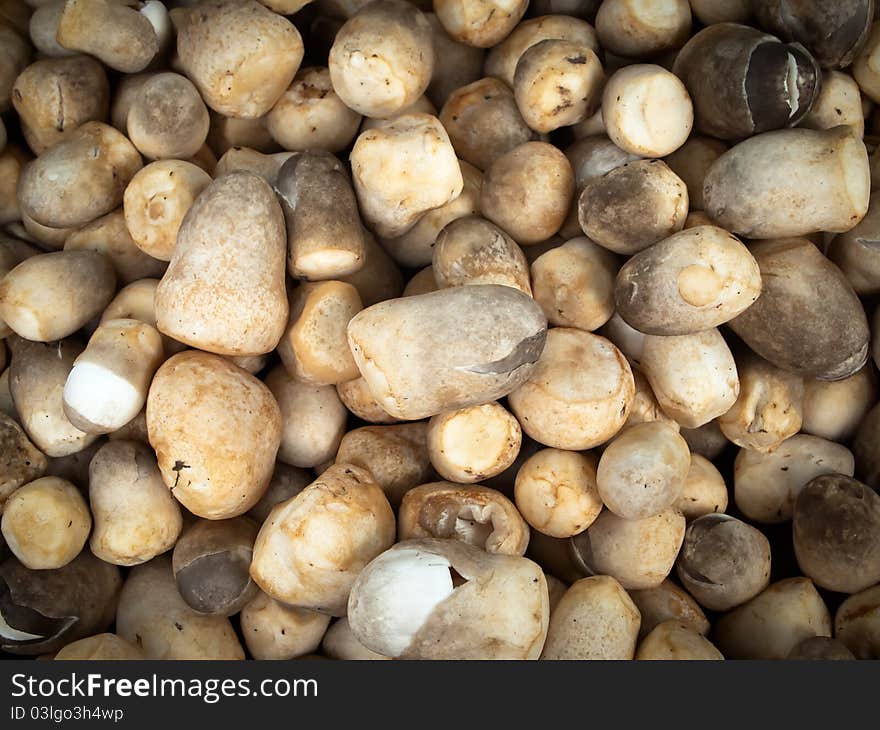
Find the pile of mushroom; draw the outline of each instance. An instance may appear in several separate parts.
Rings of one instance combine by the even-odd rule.
[[[518,0],[5,0],[0,12],[0,651],[58,659],[880,659],[880,188],[880,112],[880,4],[872,0],[620,0],[553,2]]]

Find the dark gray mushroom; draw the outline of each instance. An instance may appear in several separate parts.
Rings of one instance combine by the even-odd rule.
[[[284,209],[289,247],[288,256],[288,269],[291,275],[316,280],[345,276],[360,269],[364,260],[364,242],[354,192],[348,176],[339,160],[328,152],[313,150],[292,156],[280,169],[275,188]]]
[[[822,588],[845,593],[856,593],[880,581],[880,496],[867,485],[841,474],[830,474],[816,477],[802,489],[795,503],[793,518],[793,538],[795,554],[801,570]]]
[[[770,545],[763,533],[747,524],[725,514],[713,513],[694,520],[686,531],[683,546],[676,565],[678,575],[684,586],[702,606],[709,609],[723,611],[739,605],[759,594],[769,583],[771,560]]]
[[[795,0],[752,0],[753,12],[762,27],[786,40],[799,42],[809,49],[822,67],[844,67],[850,64],[866,39],[874,17],[875,0]]]
[[[799,44],[783,44],[775,37],[749,27],[733,23],[718,23],[704,29],[692,37],[677,56],[673,70],[684,82],[694,106],[696,130],[723,139],[735,140],[758,133],[795,125],[809,112],[818,96],[821,85],[821,71],[815,59]]]
[[[198,613],[229,616],[235,614],[257,594],[257,587],[249,575],[254,543],[258,530],[257,524],[245,516],[221,521],[200,520],[184,531],[174,548],[172,566],[178,589],[185,602]]]
[[[122,581],[117,568],[94,557],[87,549],[62,568],[49,570],[30,570],[14,558],[7,558],[0,566],[0,649],[14,654],[35,655],[50,653],[71,642],[102,631],[112,622]]]
[[[728,324],[734,331],[756,353],[781,369],[824,380],[838,380],[850,376],[863,366],[868,355],[869,327],[862,305],[843,273],[822,255],[821,251],[804,238],[761,241],[750,248],[758,263],[762,278],[762,292],[757,301]]]

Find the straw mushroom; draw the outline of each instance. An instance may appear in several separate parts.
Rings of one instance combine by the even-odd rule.
[[[136,73],[145,69],[160,51],[160,38],[157,26],[168,18],[161,3],[146,2],[143,6],[112,2],[112,0],[66,0],[60,12],[56,33],[56,41],[63,48],[93,55],[115,70],[125,73]]]
[[[728,148],[725,143],[715,138],[696,134],[691,134],[687,142],[663,159],[673,172],[685,182],[688,191],[689,213],[688,218],[685,223],[685,228],[694,227],[695,215],[703,210],[705,206],[703,198],[703,185],[706,174],[711,166]]]
[[[412,228],[400,236],[382,239],[382,246],[400,265],[410,267],[423,266],[431,263],[438,237],[447,225],[466,217],[477,216],[479,212],[479,201],[482,183],[482,173],[472,165],[459,159],[459,164],[463,179],[463,187],[460,195],[447,203],[425,213]],[[449,261],[450,266],[454,266],[454,261]]]
[[[838,381],[826,381],[815,379],[804,379],[803,418],[802,430],[807,433],[841,443],[847,442],[855,433],[859,425],[871,406],[877,399],[877,384],[874,372],[869,364],[849,377]]]
[[[335,459],[337,463],[353,464],[369,471],[388,499],[392,507],[396,509],[407,492],[418,485],[428,483],[434,475],[427,445],[428,426],[425,421],[387,426],[368,426],[350,430],[342,437]]]
[[[577,214],[580,228],[592,241],[616,253],[631,255],[648,248],[680,231],[684,225],[688,209],[688,196],[686,184],[661,160],[639,160],[620,165],[601,175],[586,182],[577,200]],[[675,243],[666,246],[674,257],[676,248],[682,256],[694,234],[689,237],[672,239]],[[647,253],[647,259],[657,261],[656,255]],[[642,256],[633,266],[646,259]]]
[[[872,24],[874,4],[869,0],[849,0],[828,4],[820,0],[806,0],[793,6],[784,0],[768,0],[764,2],[753,3],[753,11],[759,23],[768,30],[786,39],[803,44],[817,59],[823,67],[847,67],[864,43]]]
[[[659,514],[641,520],[629,520],[619,517],[609,510],[604,510],[586,531],[571,539],[575,553],[589,574],[614,576],[627,590],[652,588],[661,584],[671,572],[685,535],[685,520],[681,512],[673,508],[668,508]]]
[[[269,352],[276,347],[286,324],[288,309],[284,278],[286,246],[282,211],[274,193],[265,181],[252,173],[234,172],[218,178],[203,191],[187,213],[180,228],[169,266],[157,290],[155,303],[158,330],[177,340],[206,351],[227,355],[256,355]]]
[[[0,284],[0,317],[18,335],[34,341],[48,342],[61,339],[72,334],[100,312],[107,304],[115,292],[116,277],[110,259],[92,251],[62,251],[39,255],[26,259],[5,276]]]
[[[445,412],[432,417],[427,428],[427,450],[433,466],[443,478],[462,484],[474,483],[499,474],[512,464],[518,454],[522,439],[521,428],[515,417],[497,402],[484,404]]]
[[[732,23],[712,24],[694,35],[678,53],[672,70],[683,81],[694,103],[696,129],[704,134],[727,140],[738,140],[758,133],[797,125],[812,108],[818,97],[822,81],[821,71],[815,59],[801,45],[780,43],[777,38],[750,27]]]
[[[289,87],[281,96],[264,119],[265,128],[272,139],[285,149],[294,151],[321,150],[336,153],[347,147],[357,133],[362,119],[361,114],[345,105],[332,86],[329,69],[325,67],[300,68]],[[230,146],[256,146],[252,144],[231,144]]]
[[[630,596],[641,614],[639,638],[642,639],[660,624],[671,620],[688,627],[696,633],[704,636],[709,633],[710,624],[699,605],[691,595],[670,580],[665,580],[659,585],[652,588],[628,591]]]
[[[352,632],[359,642],[371,650],[390,657],[407,659],[537,659],[544,645],[549,619],[549,601],[546,580],[538,565],[523,557],[489,553],[460,541],[428,539],[399,542],[367,565],[354,582],[348,606],[348,618]]]
[[[506,38],[489,51],[485,64],[486,73],[505,82],[508,86],[513,87],[516,67],[523,54],[530,48],[543,40],[556,39],[573,42],[586,46],[595,53],[599,53],[599,46],[594,28],[587,22],[578,17],[572,17],[573,13],[565,14],[554,8],[551,14],[540,14],[536,17],[520,22]]]
[[[456,155],[447,133],[438,119],[428,114],[416,113],[397,117],[385,125],[362,132],[356,141],[350,156],[354,186],[362,215],[377,235],[385,237],[400,236],[410,229],[425,212],[454,200],[463,190],[463,179]]]
[[[547,334],[546,346],[534,370],[525,382],[509,396],[509,404],[526,434],[543,444],[557,448],[580,450],[592,448],[610,439],[625,423],[634,394],[634,383],[630,367],[623,355],[611,342],[597,335],[570,328],[553,328]]]
[[[574,178],[571,166],[564,154],[550,144],[542,142],[527,142],[512,149],[496,159],[485,172],[479,205],[483,216],[496,224],[521,245],[535,244],[553,236],[562,226],[574,193]]]
[[[498,79],[488,76],[456,89],[449,96],[440,111],[439,118],[448,135],[457,155],[480,170],[487,171],[494,161],[519,145],[535,139],[537,135],[525,122],[517,106],[512,88]]]
[[[449,410],[488,402],[508,394],[529,378],[543,349],[546,336],[546,320],[534,300],[514,288],[496,285],[472,285],[439,290],[432,293],[391,300],[369,307],[358,314],[349,323],[348,336],[354,358],[373,396],[384,410],[395,417],[415,420]],[[469,326],[463,331],[460,324],[466,316]]]
[[[603,506],[596,482],[596,459],[592,455],[579,452],[548,448],[539,451],[528,458],[517,471],[514,494],[517,507],[523,517],[534,529],[556,538],[565,538],[578,534],[589,527],[599,515]]]
[[[241,615],[242,634],[249,652],[257,660],[284,660],[296,658],[316,651],[321,644],[331,618],[318,612],[290,607],[276,601],[263,592],[259,592],[253,599],[242,608]]]
[[[435,0],[433,6],[436,16],[447,32],[452,38],[468,45],[484,48],[492,47],[505,39],[511,32],[525,13],[529,0],[450,0]]]
[[[541,656],[542,660],[619,660],[632,659],[635,653],[640,623],[639,611],[620,583],[610,576],[596,576],[579,580],[570,586],[552,613],[545,645]]]
[[[172,568],[178,590],[184,601],[198,613],[215,615],[230,616],[237,613],[256,596],[258,589],[249,574],[254,544],[258,531],[258,525],[246,516],[223,520],[200,520],[193,523],[184,530],[175,544],[172,559]]]
[[[288,250],[287,267],[291,275],[312,281],[338,278],[357,272],[365,264],[364,237],[353,188],[343,164],[330,153],[314,150],[293,155],[280,168],[274,185],[284,212],[287,234]]]
[[[535,132],[548,133],[556,129],[578,123],[595,113],[601,100],[601,93],[605,78],[600,61],[593,49],[587,45],[562,39],[547,39],[530,46],[520,57],[516,65],[513,87],[518,107],[526,122]]]
[[[78,127],[86,121],[106,121],[108,116],[110,91],[107,76],[101,64],[90,57],[78,55],[70,58],[42,59],[28,66],[16,79],[12,91],[12,104],[19,117],[24,137],[34,154],[39,155],[58,142],[69,136]]]
[[[601,46],[615,54],[626,57],[641,57],[680,47],[689,36],[691,28],[691,9],[687,0],[670,0],[660,3],[641,0],[605,0],[599,8],[596,18],[596,32]]]
[[[62,567],[54,570],[30,570],[13,557],[6,558],[0,565],[0,592],[4,597],[0,611],[0,649],[14,654],[37,655],[53,652],[72,642],[105,630],[112,624],[122,583],[118,568],[96,558],[87,550],[83,550],[79,555]]]
[[[282,421],[280,409],[268,387],[251,375],[221,357],[197,351],[186,351],[173,356],[162,365],[156,373],[148,394],[146,416],[150,443],[156,452],[163,480],[175,497],[194,514],[209,519],[226,519],[245,513],[259,500],[268,485],[281,439]]]
[[[357,417],[369,423],[384,424],[396,423],[397,419],[388,414],[371,394],[365,379],[361,376],[349,381],[337,384],[336,388],[339,398],[346,408]]]
[[[758,242],[752,245],[751,252],[761,269],[762,289],[760,297],[744,312],[730,321],[729,325],[755,353],[779,368],[805,376],[833,381],[848,377],[861,369],[868,357],[869,327],[863,307],[843,274],[809,240],[797,238]]]
[[[64,457],[82,451],[97,439],[99,435],[86,433],[78,429],[68,420],[63,407],[63,388],[76,358],[82,351],[82,346],[70,340],[48,344],[33,342],[16,337],[7,338],[13,356],[9,372],[9,386],[19,421],[30,439],[47,457]]]
[[[697,453],[691,453],[690,467],[680,495],[674,506],[680,510],[688,521],[690,521],[707,514],[726,512],[728,504],[728,491],[724,478],[715,466],[705,457]]]
[[[610,442],[603,452],[598,464],[596,480],[599,495],[606,507],[620,517],[632,520],[643,519],[657,515],[676,503],[681,496],[691,463],[690,453],[686,442],[676,428],[660,421],[635,424],[624,430]]]
[[[136,173],[124,191],[124,217],[128,231],[137,246],[148,255],[162,261],[169,261],[174,251],[179,230],[185,216],[201,192],[211,184],[211,177],[196,165],[182,160],[161,160],[149,164]]]
[[[511,501],[498,491],[479,485],[463,485],[447,482],[435,482],[412,488],[403,495],[398,518],[398,537],[401,541],[419,538],[441,538],[457,540],[482,549],[491,554],[524,555],[529,539],[529,529]]]
[[[165,357],[163,341],[158,331],[149,324],[132,319],[106,320],[96,329],[84,351],[76,359],[62,391],[65,413],[72,424],[88,433],[109,433],[120,429],[134,418],[144,407],[153,376]]]
[[[351,380],[360,374],[350,350],[346,334],[348,323],[362,308],[360,297],[355,287],[348,283],[337,281],[324,281],[313,283],[303,283],[292,292],[289,325],[277,349],[282,361],[289,372],[303,382],[316,385],[333,385]]]
[[[869,487],[853,478],[840,474],[829,474],[816,477],[803,487],[797,497],[792,515],[794,548],[799,567],[820,587],[846,593],[856,593],[880,581],[880,496]]]
[[[116,621],[116,631],[124,639],[140,648],[148,660],[244,660],[244,652],[229,620],[221,615],[205,615],[195,612],[180,596],[174,578],[170,556],[161,556],[131,570],[120,593]]]
[[[656,626],[640,643],[634,657],[637,660],[695,660],[699,661],[712,660],[724,660],[723,655],[710,641],[687,625],[674,621],[667,621]]]
[[[91,530],[92,518],[87,505],[78,489],[68,481],[52,476],[37,479],[18,488],[6,501],[2,516],[2,534],[7,546],[25,567],[34,570],[48,570],[61,568],[71,562],[81,552]]]
[[[255,0],[210,0],[199,5],[199,12],[186,13],[177,36],[177,50],[181,65],[209,107],[230,117],[257,118],[268,113],[290,84],[299,68],[304,53],[303,42],[297,29],[290,21],[266,8]]]
[[[141,158],[136,149],[124,135],[109,125],[96,121],[89,121],[78,127],[63,139],[42,154],[22,171],[18,186],[18,198],[22,212],[41,225],[57,228],[79,227],[117,208],[123,201],[124,190],[131,179],[142,166]]]
[[[614,312],[614,277],[617,267],[616,259],[609,251],[583,236],[578,236],[538,256],[531,264],[531,276],[534,298],[541,306],[550,324],[563,327],[572,327],[592,332],[605,324]]]
[[[438,288],[475,284],[499,284],[515,287],[528,295],[532,294],[528,263],[521,249],[513,239],[493,223],[477,216],[469,216],[455,219],[441,230],[433,243],[432,268]]]
[[[262,526],[256,539],[250,571],[251,577],[268,596],[290,606],[308,609],[335,616],[345,615],[350,592],[357,577],[367,563],[394,544],[395,528],[394,514],[383,492],[366,470],[349,464],[333,464],[315,481],[294,497],[276,506]]]
[[[772,584],[753,599],[720,617],[713,627],[713,642],[727,659],[784,659],[799,644],[805,639],[817,636],[831,637],[832,624],[828,609],[812,582],[808,578],[799,577],[782,580]]]
[[[736,145],[717,159],[706,174],[703,192],[706,213],[722,227],[736,234],[752,238],[779,238],[804,235],[818,231],[843,232],[850,230],[864,217],[868,209],[870,189],[870,172],[865,145],[852,127],[841,125],[828,130],[796,129],[771,131],[756,135]]]
[[[123,208],[119,207],[112,212],[97,219],[76,230],[70,231],[64,241],[64,251],[91,250],[100,253],[107,257],[113,265],[118,282],[124,286],[142,278],[161,277],[167,268],[165,263],[149,255],[138,247],[127,229]]]
[[[793,648],[785,658],[789,660],[855,660],[856,658],[850,650],[841,641],[827,637],[817,636],[805,639]]]
[[[762,451],[771,451],[800,430],[802,423],[803,381],[800,376],[775,367],[762,359],[747,353],[737,362],[740,390],[737,400],[729,410],[718,418],[718,423],[726,438],[741,447]]]
[[[172,548],[180,535],[183,523],[180,506],[163,482],[154,453],[145,443],[117,439],[101,446],[92,458],[88,467],[88,495],[94,526],[89,543],[92,553],[108,563],[125,566],[130,566],[146,562]]]
[[[616,309],[627,323],[641,332],[654,335],[677,335],[690,334],[716,327],[739,315],[754,303],[761,293],[761,275],[758,264],[747,248],[736,238],[722,229],[711,226],[698,226],[676,233],[632,257],[618,272],[615,287]]]
[[[431,28],[425,15],[412,4],[401,0],[379,0],[364,6],[339,29],[330,51],[328,65],[333,89],[347,107],[367,117],[386,118],[407,109],[425,92],[432,76],[434,65]]]
[[[132,101],[126,119],[127,136],[143,156],[149,159],[173,158],[184,159],[195,155],[206,140],[210,122],[207,108],[193,83],[185,77],[174,73],[160,73],[150,77],[139,88]]]
[[[432,30],[432,43],[435,59],[432,77],[425,94],[439,110],[454,91],[482,77],[485,53],[482,49],[466,45],[452,38],[434,14],[430,13],[426,15]]]
[[[769,582],[771,562],[770,545],[763,533],[746,523],[724,514],[710,514],[696,519],[688,526],[676,567],[679,578],[686,589],[704,608],[717,611],[726,611],[749,600],[766,588]]]
[[[859,659],[880,659],[880,586],[874,586],[849,597],[839,606],[834,618],[834,635]]]
[[[145,656],[137,646],[115,634],[109,633],[102,633],[81,639],[66,645],[54,655],[54,660],[62,661],[66,660],[79,661],[109,660],[113,661],[126,660],[144,660]]]
[[[801,126],[816,129],[829,129],[842,124],[851,125],[859,137],[864,137],[865,125],[863,102],[858,84],[851,75],[836,70],[828,69],[823,72],[821,90],[811,110],[802,120]]]
[[[392,659],[369,649],[359,642],[352,632],[348,619],[344,617],[334,621],[324,635],[321,646],[323,651],[329,658],[343,660],[380,660],[387,661]]]
[[[684,84],[673,74],[660,66],[652,64],[633,64],[616,71],[609,79],[603,91],[602,106],[602,115],[609,138],[620,148],[633,154],[653,158],[664,157],[682,146],[691,132],[694,118],[693,105]]]
[[[48,466],[47,458],[31,441],[16,420],[5,413],[0,413],[0,453],[4,454],[0,462],[0,515],[2,513],[5,502],[18,488],[43,476]]]
[[[275,466],[269,485],[260,500],[246,513],[259,524],[264,523],[273,508],[277,505],[295,496],[313,481],[313,476],[310,471],[285,464],[279,461]]]
[[[782,442],[777,448],[765,453],[751,449],[741,449],[734,463],[734,494],[737,507],[750,520],[766,524],[771,524],[790,520],[797,497],[801,490],[816,477],[825,474],[838,474],[852,476],[854,472],[853,454],[843,445],[801,432]]]
[[[332,460],[337,451],[345,430],[347,412],[333,386],[310,384],[295,378],[282,364],[272,369],[265,378],[265,384],[279,406],[281,419],[281,432],[278,458],[281,462],[302,468],[308,468]]]

